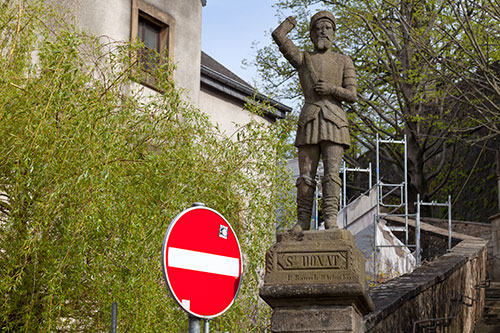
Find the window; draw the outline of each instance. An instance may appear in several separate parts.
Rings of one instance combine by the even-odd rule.
[[[144,49],[140,50],[138,56],[138,60],[141,64],[143,69],[146,71],[152,70],[155,66],[159,64],[160,58],[159,60],[158,54],[162,52],[161,46],[161,41],[162,27],[155,24],[143,16],[139,14],[138,27],[138,31],[137,38],[145,45]]]
[[[132,0],[131,40],[139,39],[144,45],[144,49],[140,50],[137,55],[137,61],[140,63],[142,71],[135,75],[140,82],[155,89],[155,79],[151,71],[160,64],[161,58],[157,55],[159,54],[173,58],[173,42],[175,22],[172,16],[141,0]]]

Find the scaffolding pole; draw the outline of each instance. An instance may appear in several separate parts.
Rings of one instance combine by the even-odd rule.
[[[402,247],[397,245],[377,245],[376,233],[378,222],[382,218],[390,216],[395,216],[404,217],[405,221],[405,227],[389,226],[387,227],[392,231],[405,232],[404,240],[405,239],[404,245],[409,248],[412,247],[417,247],[420,245],[410,245],[408,238],[408,219],[409,215],[408,210],[408,171],[407,152],[407,138],[405,134],[402,140],[396,140],[392,139],[386,140],[380,138],[377,133],[376,138],[376,202],[377,200],[376,214],[374,220],[374,271],[376,274],[376,259],[378,248],[393,247]],[[383,183],[380,174],[380,144],[400,144],[404,146],[404,175],[402,183],[393,184]],[[397,204],[384,203],[384,198],[395,192],[395,191],[399,190],[400,196],[400,202]],[[381,211],[381,207],[393,208],[391,212],[382,214]],[[402,208],[404,208],[404,213],[396,212]],[[384,194],[384,188],[388,189]]]
[[[415,250],[416,263],[417,267],[419,267],[421,263],[420,236],[420,194],[417,194],[417,211],[416,216],[417,216],[415,228],[415,241],[416,245]]]
[[[343,159],[341,167],[339,172],[342,173],[342,189],[340,195],[341,200],[340,201],[340,209],[344,209],[343,216],[343,225],[344,229],[347,228],[347,210],[345,209],[347,205],[347,172],[357,172],[368,173],[368,191],[372,186],[372,167],[370,162],[367,169],[357,167],[353,168],[347,168],[346,163]]]
[[[451,195],[448,196],[448,198],[447,202],[443,203],[439,203],[435,201],[427,202],[420,201],[420,196],[418,193],[417,198],[417,211],[419,211],[421,206],[443,207],[447,207],[448,209],[448,251],[450,251],[452,246],[452,224],[451,213],[452,209],[451,204]],[[419,225],[420,223],[420,214],[417,214],[417,221]]]
[[[344,159],[342,162],[342,166],[340,170],[340,171],[343,175],[342,180],[343,180],[342,189],[342,207],[346,207],[347,203],[347,172],[357,172],[368,173],[368,188],[369,190],[372,186],[372,168],[371,163],[369,163],[368,168],[363,169],[363,168],[356,167],[354,168],[350,168],[346,167],[346,163]]]

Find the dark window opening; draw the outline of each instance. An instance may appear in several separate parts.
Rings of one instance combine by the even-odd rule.
[[[167,58],[173,58],[174,54],[174,43],[175,21],[174,17],[145,2],[144,0],[131,0],[132,4],[131,21],[131,41],[139,40],[144,46],[133,55],[133,60],[138,65],[132,70],[133,79],[152,89],[158,90],[156,70],[162,65],[168,62]]]
[[[160,64],[160,58],[159,54],[163,51],[161,37],[166,35],[167,31],[167,27],[156,24],[151,20],[143,15],[139,15],[138,32],[137,37],[144,45],[143,49],[139,51],[138,59],[144,70],[150,71]]]

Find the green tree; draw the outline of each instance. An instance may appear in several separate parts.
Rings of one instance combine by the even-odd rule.
[[[267,326],[268,310],[258,299],[257,286],[263,271],[264,253],[271,243],[276,224],[276,204],[283,201],[286,210],[290,190],[281,160],[290,126],[285,120],[269,126],[253,122],[239,128],[237,141],[220,134],[203,113],[184,102],[181,92],[172,81],[173,66],[167,59],[155,73],[160,93],[146,98],[131,74],[136,66],[131,57],[141,46],[124,43],[101,44],[96,37],[89,36],[66,25],[42,1],[16,2],[2,1],[0,8],[0,196],[0,330],[8,332],[27,332],[64,330],[103,331],[109,329],[110,307],[113,301],[118,302],[119,330],[137,332],[186,331],[188,318],[169,295],[162,277],[160,259],[162,239],[170,221],[182,210],[197,200],[217,209],[231,222],[239,238],[244,255],[244,277],[238,300],[227,313],[213,321],[212,327],[226,331],[260,331]],[[260,112],[260,107],[250,105],[253,111]]]
[[[334,49],[348,54],[353,58],[358,73],[359,102],[350,108],[351,134],[355,139],[355,145],[348,154],[355,160],[364,156],[373,160],[376,134],[386,139],[400,140],[405,134],[408,142],[410,204],[416,201],[417,192],[426,201],[433,199],[444,190],[458,160],[462,158],[457,152],[457,147],[470,137],[471,122],[478,119],[473,112],[463,112],[461,90],[456,87],[469,78],[459,72],[485,76],[475,62],[466,57],[466,40],[471,35],[460,31],[467,23],[456,24],[459,13],[456,2],[444,0],[423,1],[405,0],[392,1],[382,0],[333,1],[324,0],[294,1],[276,1],[279,18],[283,19],[283,12],[292,12],[300,22],[292,37],[296,43],[307,49],[311,47],[308,37],[308,21],[315,10],[322,8],[332,11],[338,20]],[[298,78],[273,44],[257,50],[257,56],[254,62],[267,89],[276,90],[284,97],[296,97],[299,93]],[[403,151],[387,145],[382,147],[381,157],[387,171],[386,177],[403,172]],[[498,8],[492,1],[488,1],[492,6],[475,8],[482,19],[486,18],[486,8]],[[484,112],[498,121],[498,112],[493,108],[484,108]],[[486,36],[481,30],[471,27],[477,39]],[[478,125],[482,127],[491,126],[484,116]],[[490,52],[490,58],[483,63],[492,64],[497,55]],[[463,68],[456,69],[452,63],[459,60]],[[494,34],[498,40],[498,32],[492,27],[488,32]],[[486,25],[491,26],[493,20],[488,18]],[[483,106],[491,102],[483,99]]]
[[[467,107],[471,110],[467,115],[467,126],[453,128],[458,133],[469,133],[482,130],[481,136],[473,136],[468,138],[468,142],[481,142],[497,136],[500,132],[500,57],[498,45],[498,36],[500,36],[500,2],[496,0],[466,1],[454,1],[450,6],[450,13],[453,23],[439,26],[439,30],[443,36],[455,45],[454,54],[445,56],[440,59],[441,67],[436,67],[436,74],[446,78],[449,82],[453,82],[457,93],[453,94],[453,98],[460,102],[462,107]]]

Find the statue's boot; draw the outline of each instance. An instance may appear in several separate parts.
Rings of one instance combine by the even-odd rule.
[[[338,175],[334,176],[330,174],[323,177],[322,186],[322,211],[326,229],[331,229],[338,228],[337,219],[338,210],[339,206],[339,198],[341,186],[341,180]]]
[[[293,229],[294,232],[299,233],[305,230],[310,230],[310,224],[315,190],[316,188],[316,183],[314,179],[308,176],[300,176],[297,180],[296,187],[297,185],[297,222]]]

